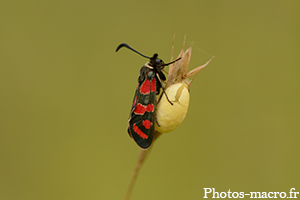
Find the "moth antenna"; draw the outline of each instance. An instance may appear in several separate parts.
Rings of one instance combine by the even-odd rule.
[[[150,57],[144,55],[131,47],[127,44],[125,43],[121,43],[116,49],[116,53],[120,48],[125,47],[137,53],[143,57],[150,59]]]
[[[177,59],[176,60],[169,63],[164,64],[163,66],[167,66],[171,64],[176,62],[181,59],[181,57]]]

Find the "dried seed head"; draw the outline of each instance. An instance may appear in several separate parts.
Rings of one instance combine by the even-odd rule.
[[[195,77],[191,80],[187,79],[190,77],[197,74],[198,72],[209,64],[213,58],[213,57],[207,62],[205,64],[194,69],[187,73],[191,56],[192,48],[193,47],[189,47],[184,53],[184,49],[182,49],[178,57],[182,59],[171,65],[170,64],[168,77],[167,82],[165,87],[166,93],[169,99],[173,104],[172,106],[167,100],[164,94],[156,106],[156,121],[155,130],[160,133],[164,133],[169,132],[177,128],[181,124],[185,117],[188,109],[189,101],[190,97],[189,92],[189,88],[192,82]]]

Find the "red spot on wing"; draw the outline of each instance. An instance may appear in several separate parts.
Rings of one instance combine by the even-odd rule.
[[[147,94],[150,93],[150,83],[149,79],[146,79],[142,84],[140,88],[140,92],[143,94]]]
[[[138,103],[135,108],[134,113],[136,114],[143,115],[145,112],[146,111],[146,107],[139,103]]]
[[[153,112],[154,110],[154,105],[152,104],[148,104],[146,108],[146,111],[149,112]]]
[[[133,125],[133,129],[135,132],[136,133],[141,137],[141,138],[146,139],[149,137],[144,133],[137,127],[135,123]]]
[[[137,96],[136,95],[133,103],[133,105],[135,105],[137,100]]]
[[[138,103],[135,108],[134,113],[139,115],[143,115],[146,111],[149,112],[153,112],[154,110],[154,106],[153,104],[149,104],[146,106],[141,105],[143,104]]]
[[[155,79],[156,78],[152,79],[151,84],[151,92],[156,92],[156,83]]]
[[[150,129],[151,125],[151,122],[149,120],[145,120],[141,123],[143,123],[143,125],[146,129]]]

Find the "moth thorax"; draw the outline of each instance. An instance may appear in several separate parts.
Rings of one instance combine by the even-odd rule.
[[[149,78],[153,77],[154,73],[153,71],[149,71],[147,75]]]
[[[152,66],[151,67],[149,62],[147,62],[144,66],[150,69],[154,69]]]

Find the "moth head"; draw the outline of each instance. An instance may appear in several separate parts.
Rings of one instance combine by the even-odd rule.
[[[165,64],[162,59],[158,58],[158,54],[155,53],[153,56],[153,57],[150,58],[150,66],[154,67],[160,70],[164,68]]]

